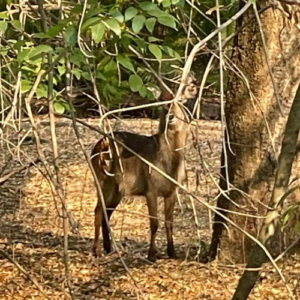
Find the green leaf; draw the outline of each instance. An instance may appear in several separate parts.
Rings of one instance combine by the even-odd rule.
[[[39,54],[43,53],[47,53],[53,50],[49,45],[45,45],[44,44],[40,45],[36,46],[38,47],[33,48],[29,55],[29,58],[32,59],[39,55]]]
[[[16,42],[13,46],[14,49],[18,51],[18,52],[22,50],[22,48],[25,44],[26,42],[24,40],[20,40]]]
[[[178,52],[174,51],[174,57],[179,60],[182,61],[182,57],[181,56]]]
[[[4,56],[7,55],[7,54],[9,50],[9,48],[8,47],[4,47],[0,45],[0,55]]]
[[[66,69],[65,65],[58,65],[57,68],[60,76],[62,76],[64,73],[65,75]]]
[[[8,12],[6,11],[2,11],[4,12],[0,12],[0,19],[7,20],[9,20]]]
[[[171,3],[171,0],[163,0],[163,2],[162,3],[165,8],[168,7],[170,7]]]
[[[34,36],[34,38],[46,39],[47,37],[47,39],[51,37],[44,33],[35,33]]]
[[[36,94],[38,99],[41,98],[47,98],[48,96],[48,86],[44,84],[39,84],[38,89],[37,87]]]
[[[167,15],[163,17],[158,17],[157,19],[160,24],[167,26],[174,29],[178,29],[176,27],[176,21],[174,17],[170,15]]]
[[[127,51],[128,49],[128,48],[131,43],[131,36],[129,36],[125,34],[123,34],[120,40],[120,45],[122,45]]]
[[[71,55],[70,59],[71,63],[73,63],[77,66],[81,66],[82,64],[86,64],[86,59],[84,55],[79,49],[75,49],[73,54]],[[64,63],[61,61],[60,61],[60,62]]]
[[[156,8],[156,9],[148,11],[147,12],[148,14],[154,17],[161,17],[168,16],[168,14],[158,8]]]
[[[132,91],[135,92],[140,91],[138,90],[142,87],[143,83],[143,82],[140,76],[136,74],[134,74],[129,77],[129,84]]]
[[[147,29],[150,33],[154,33],[153,32],[156,22],[156,18],[150,18],[146,20],[145,25]]]
[[[22,25],[20,21],[18,20],[13,20],[9,22],[11,23],[11,25],[16,29],[20,31],[22,31]]]
[[[8,24],[8,22],[6,21],[0,21],[0,34],[3,34],[3,36],[7,28]]]
[[[120,36],[121,32],[121,29],[119,23],[114,19],[108,19],[104,24],[110,29],[115,32],[116,35]]]
[[[72,70],[72,74],[76,77],[77,80],[80,80],[82,71],[81,70],[77,68],[73,68]]]
[[[105,73],[115,74],[117,71],[117,65],[116,63],[112,58],[105,66],[103,70],[104,74]]]
[[[75,45],[77,41],[77,28],[73,25],[69,25],[66,29],[65,34],[65,38],[67,43],[71,46],[75,46]]]
[[[25,47],[31,47],[35,45],[32,41],[26,41],[25,43]]]
[[[151,35],[148,39],[148,40],[150,43],[155,42],[160,42],[164,41],[160,39],[152,36]]]
[[[107,55],[105,56],[104,57],[100,62],[99,62],[97,66],[97,70],[102,70],[111,59],[111,57]]]
[[[138,34],[143,27],[145,23],[146,19],[145,16],[141,15],[138,15],[134,17],[132,23],[132,28],[134,32],[134,33]]]
[[[124,67],[128,69],[133,72],[135,72],[134,66],[133,65],[130,59],[127,57],[123,55],[118,55],[117,57],[117,61]]]
[[[160,47],[165,53],[171,57],[175,57],[177,59],[181,60],[181,56],[178,54],[180,53],[178,53],[171,48],[167,46],[160,46]]]
[[[27,65],[28,66],[24,65],[21,67],[21,70],[31,72],[37,74],[40,69],[39,67],[34,67]]]
[[[105,33],[106,29],[105,25],[102,23],[92,26],[91,30],[92,34],[92,38],[94,39],[95,43],[99,43],[102,39]]]
[[[83,8],[84,7],[80,4],[75,5],[74,3],[75,6],[71,9],[71,13],[78,14],[80,14],[82,12]]]
[[[150,100],[155,100],[155,97],[153,93],[147,89],[147,98]]]
[[[125,21],[129,21],[130,20],[135,16],[137,15],[138,11],[137,9],[133,7],[129,7],[125,12]]]
[[[158,48],[160,47],[154,44],[150,44],[148,48],[149,48],[150,51],[160,62],[162,58],[162,53],[160,48]]]
[[[154,10],[158,8],[157,5],[149,1],[145,2],[143,2],[139,3],[140,8],[145,11],[147,11]]]
[[[27,92],[31,89],[32,85],[32,83],[30,81],[26,80],[22,80],[21,85],[21,92],[22,94]]]
[[[89,81],[91,80],[91,77],[89,72],[83,72],[82,75],[83,78]]]
[[[174,51],[173,49],[167,46],[160,46],[161,49],[167,54],[171,57],[174,57],[175,56]]]
[[[49,38],[53,38],[55,37],[62,32],[66,25],[67,24],[60,23],[58,24],[53,26],[49,28],[50,29],[46,32],[46,36],[51,37]]]
[[[85,22],[84,22],[81,28],[81,32],[83,32],[84,33],[88,28],[98,24],[101,23],[101,19],[98,17],[94,17],[89,19]]]
[[[30,52],[31,52],[31,49],[23,49],[22,51],[18,53],[17,60],[19,63],[24,61],[27,60],[28,57]]]
[[[95,16],[104,11],[103,7],[99,6],[100,7],[91,7],[89,11],[85,14],[85,20],[89,19],[94,16]],[[82,8],[81,6],[81,10],[75,14],[80,14],[82,12]]]
[[[144,98],[146,97],[148,93],[148,90],[144,85],[140,88],[139,92],[140,96]]]
[[[65,108],[63,104],[59,102],[54,102],[53,107],[54,105],[54,110],[57,112],[55,113],[62,114],[65,112]]]
[[[71,111],[75,112],[75,109],[73,107],[71,108],[69,103],[67,101],[63,101],[62,104],[65,108],[66,111],[70,112]]]
[[[172,4],[175,6],[179,7],[184,8],[185,2],[185,0],[172,0]]]
[[[146,45],[146,41],[145,40],[138,37],[134,39],[135,42],[140,49],[145,49]]]
[[[111,11],[111,15],[120,23],[123,23],[124,19],[124,17],[120,11],[118,10],[120,9],[115,9]]]
[[[96,74],[96,78],[100,79],[104,81],[107,81],[106,77],[100,72],[97,72]]]

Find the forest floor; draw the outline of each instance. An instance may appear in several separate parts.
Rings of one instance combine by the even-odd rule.
[[[92,255],[93,232],[93,217],[96,200],[92,177],[76,139],[69,121],[59,119],[57,131],[59,150],[59,163],[66,196],[70,207],[80,227],[78,234],[69,234],[70,275],[76,298],[89,300],[106,299],[230,299],[236,288],[243,266],[223,265],[217,261],[206,265],[197,262],[200,240],[206,244],[210,242],[212,217],[207,210],[197,202],[193,204],[188,197],[181,195],[181,206],[176,203],[174,226],[174,241],[178,258],[174,260],[167,257],[165,231],[162,221],[157,236],[157,245],[162,257],[152,264],[146,260],[150,234],[147,208],[143,198],[124,199],[113,215],[111,224],[121,255],[129,270],[127,273],[116,253],[97,258]],[[32,166],[0,186],[0,250],[4,250],[34,278],[50,299],[69,299],[64,271],[63,254],[63,236],[60,200],[53,195],[51,186],[43,174],[43,170]],[[213,177],[217,178],[220,165],[221,139],[221,126],[219,122],[199,121],[198,132],[202,162],[197,151],[193,146],[193,139],[189,140],[187,151],[188,189],[213,205],[217,190],[209,173],[203,169],[203,160],[207,164]],[[23,275],[13,263],[0,255],[0,299],[46,299],[30,280]],[[25,131],[31,127],[24,121],[22,134],[28,136],[19,150],[12,144],[4,143],[0,156],[0,177],[19,165],[18,156],[24,164],[28,163],[27,156],[34,160],[38,157],[30,133]],[[285,286],[271,264],[266,264],[260,278],[249,299],[290,299]],[[289,287],[299,296],[300,254],[295,253],[278,262]],[[154,133],[157,128],[157,121],[143,120],[126,120],[115,127],[146,134]],[[45,155],[51,157],[50,129],[48,119],[38,119]],[[100,135],[79,125],[84,145],[89,153]],[[18,141],[18,134],[11,132],[3,137],[16,145]],[[159,218],[163,220],[163,202],[159,201]],[[99,120],[86,120],[89,124],[96,125]],[[198,225],[195,224],[195,211],[197,216]]]

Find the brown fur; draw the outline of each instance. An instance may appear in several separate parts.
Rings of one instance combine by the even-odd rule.
[[[176,196],[176,186],[167,179],[138,158],[125,148],[112,141],[107,138],[102,138],[95,146],[92,152],[92,164],[101,186],[106,207],[111,210],[107,210],[108,218],[110,218],[113,211],[124,196],[142,195],[146,197],[150,218],[151,238],[148,259],[152,261],[156,261],[156,256],[155,237],[158,226],[157,213],[157,197],[163,197],[165,204],[165,223],[167,235],[167,250],[169,257],[175,257],[172,234],[173,213]],[[195,99],[197,92],[196,86],[190,80],[189,84],[185,89],[180,102],[172,104],[169,111],[165,108],[161,115],[159,129],[158,133],[152,136],[146,136],[125,132],[114,132],[114,138],[121,142],[164,172],[181,183],[185,179],[184,156],[184,148],[186,144],[189,117],[182,104],[189,99]],[[95,233],[94,250],[96,255],[101,255],[99,240],[100,227],[102,226],[104,248],[107,252],[111,252],[111,247],[109,233],[107,225],[103,217],[103,211],[100,198],[98,194],[98,202],[95,211]]]

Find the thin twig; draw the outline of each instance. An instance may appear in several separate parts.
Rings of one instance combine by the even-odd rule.
[[[86,52],[82,47],[80,40],[81,27],[82,27],[83,22],[87,6],[87,0],[84,0],[83,5],[82,12],[80,18],[79,24],[78,26],[77,41],[79,48],[83,55],[88,58],[92,58],[95,56],[92,54],[86,53]]]

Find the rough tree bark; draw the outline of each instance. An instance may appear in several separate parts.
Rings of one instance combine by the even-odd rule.
[[[258,240],[267,247],[268,251],[272,253],[270,246],[276,238],[276,233],[280,228],[280,208],[284,199],[283,197],[287,190],[294,160],[297,148],[297,139],[299,134],[300,124],[300,119],[299,115],[300,109],[300,86],[299,86],[289,115],[282,143],[281,151],[278,160],[278,166],[275,178],[275,182],[270,203],[269,204],[270,209],[268,210],[258,237]],[[259,271],[255,271],[245,270],[240,280],[237,288],[232,300],[246,300],[252,289],[258,277]],[[249,269],[258,269],[268,260],[265,252],[259,245],[255,245],[252,249],[246,268]]]
[[[262,40],[258,24],[253,9],[248,10],[240,22],[241,29],[237,37],[233,57],[233,62],[236,70],[240,70],[245,76],[246,80],[232,72],[229,81],[227,99],[225,111],[230,142],[230,148],[227,144],[228,166],[229,180],[231,189],[229,194],[231,201],[221,195],[216,206],[249,214],[264,215],[266,211],[265,203],[269,203],[274,183],[275,170],[280,149],[282,133],[300,80],[300,30],[291,22],[297,14],[292,8],[290,15],[279,3],[280,8],[268,8],[260,16],[271,68],[273,72],[285,116],[281,116],[276,99],[262,44]],[[245,262],[251,248],[251,240],[229,225],[228,230],[222,225],[223,219],[216,215],[212,240],[209,255],[209,259],[214,259],[219,252],[218,258],[223,262],[236,263]],[[258,232],[261,225],[261,219],[233,214],[228,214],[229,218],[254,236],[258,236]],[[224,191],[228,189],[226,180],[221,180],[220,184]],[[267,6],[267,1],[259,1],[260,9]],[[224,167],[220,173],[225,179],[226,173]],[[298,169],[299,160],[294,164],[294,169]],[[278,249],[277,244],[272,247]]]

